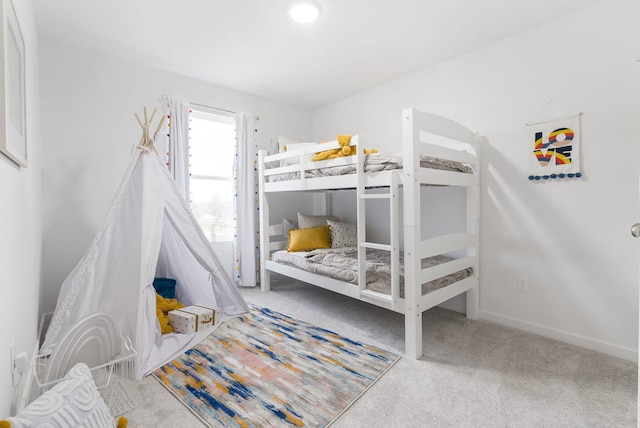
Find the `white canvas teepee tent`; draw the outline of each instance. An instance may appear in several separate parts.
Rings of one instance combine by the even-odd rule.
[[[117,320],[120,334],[130,338],[136,351],[136,379],[140,378],[201,341],[211,330],[190,335],[182,334],[161,335],[156,313],[156,295],[153,283],[155,276],[176,279],[176,298],[186,305],[194,304],[216,308],[216,318],[223,321],[248,311],[247,305],[222,267],[210,244],[187,206],[167,168],[153,146],[153,140],[162,126],[162,120],[154,135],[150,138],[149,125],[155,113],[147,120],[146,108],[144,123],[136,116],[143,130],[142,140],[134,152],[130,165],[115,197],[105,222],[82,259],[62,284],[56,308],[41,348],[41,354],[51,353],[64,336],[77,322],[94,313],[107,312]]]

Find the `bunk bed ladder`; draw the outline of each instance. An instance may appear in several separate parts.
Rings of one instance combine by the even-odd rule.
[[[357,201],[358,249],[359,269],[358,278],[366,278],[366,249],[376,249],[390,252],[391,266],[391,294],[386,294],[377,292],[366,288],[366,281],[359,280],[359,285],[361,298],[366,301],[370,299],[385,303],[389,309],[397,310],[399,298],[399,225],[398,219],[399,213],[399,181],[398,172],[394,171],[390,174],[390,179],[387,193],[367,193],[364,175],[360,170],[358,176]],[[365,225],[366,213],[366,201],[372,199],[389,199],[389,229],[390,234],[389,244],[384,244],[366,241],[366,229]],[[357,168],[361,167],[359,159]]]

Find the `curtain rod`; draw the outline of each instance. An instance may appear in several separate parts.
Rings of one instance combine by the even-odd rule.
[[[232,114],[236,114],[236,112],[234,111],[229,110],[215,107],[213,107],[201,104],[190,102],[189,104],[193,106],[200,107],[207,109],[215,110]]]
[[[236,114],[236,112],[231,110],[214,107],[209,106],[207,105],[190,102],[189,103],[190,105],[204,108],[209,109],[220,111],[232,114]],[[168,100],[168,96],[166,95],[162,95],[162,98]],[[260,120],[260,116],[256,116],[256,120]]]

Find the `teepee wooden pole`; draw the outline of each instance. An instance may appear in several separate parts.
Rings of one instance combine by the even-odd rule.
[[[139,145],[139,147],[145,151],[150,151],[151,149],[158,154],[159,154],[157,150],[154,145],[155,139],[162,128],[164,124],[166,117],[161,115],[159,123],[152,137],[150,131],[150,127],[154,119],[157,112],[157,108],[154,108],[149,118],[148,111],[146,105],[143,109],[144,117],[144,123],[140,118],[137,113],[133,113],[136,119],[142,129],[142,136]]]
[[[164,124],[166,117],[164,116],[162,116],[159,123],[157,128],[155,132],[154,131],[153,140],[155,141],[156,136],[157,136],[161,129]]]
[[[153,123],[154,118],[157,111],[157,107],[156,109],[155,107],[150,117],[149,122],[149,126],[152,122]]]

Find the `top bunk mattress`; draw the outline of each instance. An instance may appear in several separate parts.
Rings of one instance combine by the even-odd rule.
[[[403,169],[403,158],[401,153],[393,153],[373,153],[365,155],[364,168],[365,172],[375,172],[388,170]],[[422,155],[420,159],[420,167],[426,168],[473,174],[473,170],[470,165],[464,163],[427,156]],[[354,162],[345,165],[331,166],[305,169],[305,178],[314,178],[346,175],[355,173],[357,166]],[[266,177],[268,182],[277,182],[300,179],[300,171],[291,172],[271,175]]]

